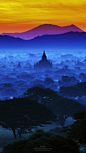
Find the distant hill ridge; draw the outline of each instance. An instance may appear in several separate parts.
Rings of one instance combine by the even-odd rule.
[[[38,36],[47,35],[48,34],[49,35],[56,34],[60,34],[72,31],[75,32],[85,32],[76,26],[72,24],[72,25],[60,27],[60,26],[49,24],[42,24],[44,25],[39,25],[39,26],[32,29],[28,31],[19,33],[2,33],[2,35],[6,35],[20,38],[25,39],[25,40],[32,39]]]
[[[48,35],[38,36],[30,40],[24,40],[19,38],[15,38],[11,36],[4,36],[0,35],[0,49],[31,49],[29,50],[34,49],[41,49],[43,50],[50,49],[54,50],[53,49],[59,50],[57,49],[75,49],[73,50],[77,49],[81,49],[83,51],[84,48],[86,51],[86,32],[68,32],[68,33],[53,35]]]

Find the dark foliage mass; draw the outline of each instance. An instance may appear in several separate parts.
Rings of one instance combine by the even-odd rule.
[[[60,87],[60,92],[59,93],[64,96],[69,97],[67,96],[71,97],[75,97],[80,96],[78,97],[85,96],[86,94],[86,82],[80,82],[82,83],[78,83],[74,86],[73,86],[63,87],[65,86]]]
[[[47,123],[49,121],[53,121],[51,120],[55,121],[56,115],[53,114],[51,110],[50,110],[45,106],[41,104],[40,104],[36,101],[34,101],[26,97],[24,98],[15,98],[12,100],[8,100],[0,102],[0,125],[1,125],[5,128],[9,128],[13,131],[15,139],[17,137],[16,132],[17,129],[19,132],[19,138],[20,138],[22,133],[26,130],[29,130],[30,131],[33,127],[43,124]]]
[[[85,118],[86,118],[86,111],[77,111],[79,112],[75,113],[73,117],[75,118],[73,119],[79,120]]]
[[[52,110],[52,112],[56,114],[57,115],[60,122],[60,124],[62,124],[63,126],[65,119],[63,116],[65,115],[66,117],[69,116],[73,116],[77,111],[81,111],[86,109],[86,107],[79,103],[71,99],[68,99],[58,95],[57,92],[54,91],[49,89],[50,88],[45,89],[40,87],[31,87],[33,88],[29,88],[25,94],[24,92],[24,95],[29,97],[29,98],[33,100],[37,100],[38,102],[43,104],[47,106],[48,108]]]
[[[59,85],[61,86],[65,86],[65,87],[69,86],[73,86],[79,82],[74,76],[70,77],[66,75],[66,76],[63,75],[61,79],[61,80],[58,81]]]
[[[74,118],[76,119],[76,123],[75,121],[74,124],[71,125],[64,128],[64,131],[67,132],[67,136],[70,138],[74,139],[80,143],[82,144],[86,144],[86,111],[80,111],[82,112],[78,112],[74,114]]]
[[[8,145],[4,147],[2,153],[31,153],[38,152],[36,153],[42,152],[61,153],[79,153],[79,149],[78,145],[72,140],[67,138],[64,138],[64,137],[54,134],[55,133],[45,132],[41,130],[37,130],[36,132],[31,135],[26,139],[15,142]]]
[[[53,103],[57,98],[59,98],[61,97],[57,94],[58,93],[48,88],[47,89],[40,87],[34,87],[30,88],[23,94],[29,97],[31,99],[36,100],[40,103],[45,104],[51,103],[53,99]]]

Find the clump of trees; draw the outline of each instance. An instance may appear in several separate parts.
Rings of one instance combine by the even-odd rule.
[[[61,79],[61,80],[58,81],[59,85],[63,86],[67,86],[65,87],[69,86],[73,85],[72,86],[80,82],[77,80],[76,79],[74,76],[70,77],[69,76],[65,76],[63,75]]]
[[[40,87],[31,87],[33,88],[29,88],[24,94],[24,96],[26,96],[33,100],[37,100],[39,104],[40,103],[43,104],[48,107],[51,111],[57,115],[59,124],[64,125],[65,119],[69,116],[73,116],[75,112],[76,113],[78,111],[85,110],[86,108],[86,107],[79,103],[71,99],[68,99],[58,95],[57,92],[52,90],[48,88],[47,89]]]
[[[67,97],[75,97],[80,96],[78,97],[85,96],[86,96],[86,82],[80,82],[82,83],[78,83],[74,86],[73,86],[63,87],[65,86],[60,87],[60,92],[59,90],[60,95]]]
[[[43,152],[49,152],[49,151],[53,153],[57,152],[58,153],[79,153],[79,147],[74,141],[67,138],[61,136],[54,133],[48,132],[46,132],[42,130],[38,129],[39,130],[35,130],[37,131],[31,135],[26,139],[14,142],[4,147],[2,153],[31,153],[38,152],[36,153]]]
[[[47,85],[54,84],[54,83],[53,79],[46,77],[44,81],[44,84]]]
[[[71,125],[63,128],[64,130],[63,131],[67,133],[67,137],[68,137],[75,140],[79,143],[82,144],[86,144],[86,111],[80,111],[74,114],[74,118],[76,121],[77,122],[73,122],[75,123]]]
[[[27,130],[30,131],[34,127],[42,125],[40,124],[45,124],[49,122],[50,121],[55,121],[56,119],[56,115],[53,114],[51,110],[48,109],[45,105],[39,104],[36,100],[32,100],[27,97],[23,98],[17,98],[19,99],[15,98],[10,100],[2,101],[0,103],[0,125],[2,125],[2,127],[7,128],[12,130],[15,138],[19,137],[20,138],[21,138],[21,134],[26,132]]]
[[[44,104],[48,104],[49,102],[49,105],[52,101],[52,100],[56,101],[55,100],[60,97],[57,93],[57,92],[52,90],[49,88],[45,88],[34,86],[36,87],[28,88],[28,89],[24,94],[24,96],[28,96],[30,99],[35,100],[36,100],[40,103]]]
[[[0,102],[0,125],[2,125],[2,127],[7,128],[12,130],[15,138],[19,137],[20,138],[21,138],[21,134],[26,132],[28,131],[29,133],[32,129],[33,128],[37,126],[41,126],[41,124],[44,124],[49,123],[52,121],[56,121],[58,116],[58,123],[62,125],[64,125],[64,122],[67,116],[73,116],[75,112],[83,110],[85,111],[86,109],[86,107],[75,101],[70,99],[64,98],[63,97],[58,95],[57,92],[54,91],[49,89],[44,89],[40,87],[32,87],[34,88],[29,88],[26,93],[25,93],[23,98],[14,98],[9,100],[1,101]],[[80,124],[81,120],[80,119],[76,121]],[[83,118],[84,120],[86,119],[84,118]],[[72,124],[71,128],[73,126]]]

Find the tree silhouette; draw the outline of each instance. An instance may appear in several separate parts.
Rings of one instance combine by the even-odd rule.
[[[80,96],[78,97],[85,96],[86,94],[86,82],[80,82],[82,83],[78,83],[74,86],[73,86],[63,87],[65,86],[60,87],[60,89],[59,93],[64,96],[69,97],[67,96],[72,97]]]
[[[74,141],[69,139],[56,134],[55,133],[47,132],[40,130],[36,130],[36,132],[35,132],[26,139],[14,142],[14,143],[9,144],[3,148],[3,149],[2,153],[30,153],[28,152],[32,153],[37,152],[37,153],[42,152],[62,153],[64,152],[65,153],[79,153],[79,147]]]
[[[44,104],[46,106],[54,113],[58,116],[58,120],[59,124],[64,125],[65,119],[69,116],[73,116],[75,112],[76,113],[78,111],[85,110],[86,108],[86,107],[79,103],[71,99],[68,99],[58,95],[57,92],[52,90],[48,88],[47,89],[40,87],[31,87],[33,88],[29,88],[24,94],[24,96],[28,96],[29,98],[33,100],[37,100],[38,102],[39,103]]]
[[[64,130],[62,131],[66,132],[68,137],[76,140],[80,143],[82,144],[86,144],[86,111],[81,111],[80,113],[80,111],[74,114],[74,119],[76,119],[76,123],[75,121],[74,124],[71,125],[63,128]]]
[[[2,125],[2,127],[10,129],[9,128],[13,131],[13,133],[15,138],[17,138],[17,134],[16,131],[19,131],[19,138],[20,138],[22,133],[26,130],[30,131],[33,127],[43,124],[47,123],[49,121],[53,121],[51,120],[55,121],[56,115],[53,114],[51,110],[50,110],[45,106],[41,104],[40,104],[36,101],[34,101],[25,97],[26,98],[15,98],[12,100],[8,100],[0,102],[0,125]]]

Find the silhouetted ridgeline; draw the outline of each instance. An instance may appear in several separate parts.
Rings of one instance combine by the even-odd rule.
[[[86,49],[86,33],[84,32],[78,33],[80,32],[67,32],[69,33],[54,35],[47,35],[35,37],[34,39],[29,40],[25,40],[18,38],[16,38],[8,36],[0,36],[0,49],[18,49],[16,48],[21,49],[44,49],[42,50],[47,49]]]
[[[53,34],[51,35],[55,34],[59,34],[69,32],[71,31],[76,32],[76,31],[79,32],[85,32],[76,26],[72,24],[72,25],[60,27],[60,26],[49,24],[42,24],[44,25],[39,25],[39,26],[32,29],[31,30],[19,33],[2,33],[2,35],[6,35],[15,37],[16,39],[18,37],[24,39],[29,40],[27,39],[32,39],[38,36],[46,35],[46,34],[50,35]]]

